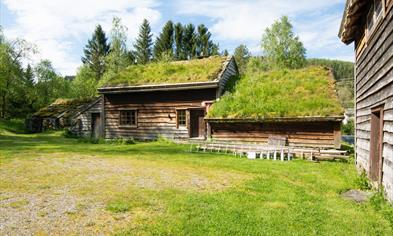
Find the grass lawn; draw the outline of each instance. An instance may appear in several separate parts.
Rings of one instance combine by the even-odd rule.
[[[376,206],[374,201],[359,204],[340,198],[340,192],[356,187],[356,171],[353,164],[328,162],[316,163],[298,160],[287,162],[239,159],[231,155],[188,153],[188,146],[180,146],[164,142],[142,143],[127,145],[84,143],[74,139],[63,138],[59,132],[29,135],[3,130],[0,135],[0,235],[31,234],[94,234],[99,233],[125,235],[148,235],[153,234],[176,235],[231,235],[235,234],[246,235],[393,235],[390,210]]]

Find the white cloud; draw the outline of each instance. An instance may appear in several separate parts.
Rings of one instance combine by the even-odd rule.
[[[72,0],[4,0],[4,4],[8,10],[15,14],[15,24],[10,28],[4,29],[7,35],[12,38],[21,37],[37,45],[40,52],[35,58],[36,61],[41,58],[46,58],[51,60],[57,70],[63,74],[74,74],[76,68],[80,63],[80,58],[74,55],[77,50],[81,51],[78,41],[86,41],[91,35],[96,24],[102,24],[103,28],[109,33],[112,19],[115,15],[123,19],[123,23],[129,28],[128,35],[130,39],[136,37],[139,25],[145,17],[154,25],[158,22],[161,16],[160,12],[154,8],[159,4],[154,0],[90,0],[84,0],[80,1]]]

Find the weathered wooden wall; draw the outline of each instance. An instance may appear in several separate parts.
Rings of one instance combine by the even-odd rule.
[[[384,105],[383,150],[383,169],[382,182],[390,200],[393,201],[393,10],[389,11],[378,28],[368,42],[366,47],[362,54],[358,56],[356,63],[355,75],[356,118],[356,162],[358,167],[363,169],[369,171],[371,115],[371,109],[379,105]]]
[[[210,123],[212,138],[215,140],[257,142],[262,143],[267,143],[269,136],[273,135],[286,136],[288,139],[288,144],[293,146],[310,147],[331,148],[338,147],[341,135],[340,130],[340,122],[295,122],[293,123]]]
[[[92,106],[78,115],[72,120],[72,124],[70,128],[71,132],[81,137],[85,137],[87,138],[91,137],[92,133],[92,113],[102,113],[102,107],[103,103],[101,98],[99,101],[98,101]],[[80,129],[78,124],[78,120],[80,120],[82,124],[81,129]]]
[[[235,76],[239,74],[236,62],[235,61],[234,57],[230,57],[224,64],[225,70],[222,71],[222,74],[219,75],[221,79],[220,80],[219,84],[218,95],[217,97],[220,97],[225,91],[227,83]]]
[[[144,140],[155,139],[160,136],[171,138],[189,138],[188,127],[181,127],[177,128],[176,121],[176,109],[180,109],[202,107],[202,102],[216,99],[217,89],[211,89],[186,90],[180,91],[167,91],[145,92],[134,93],[108,94],[105,95],[105,136],[107,139],[120,137],[140,139]],[[119,122],[120,110],[137,109],[137,127],[122,127]]]

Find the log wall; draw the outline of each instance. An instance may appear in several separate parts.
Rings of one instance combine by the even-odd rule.
[[[111,94],[105,94],[105,138],[109,139],[119,137],[146,140],[156,139],[160,136],[172,139],[183,138],[188,138],[189,134],[188,127],[177,127],[176,109],[199,108],[203,108],[201,102],[215,100],[217,93],[217,89],[204,89],[180,91],[165,91],[147,92],[133,93]],[[137,109],[137,127],[120,126],[120,110]],[[187,112],[188,119],[189,121],[189,113]]]
[[[305,122],[287,123],[281,122],[283,123],[210,123],[211,131],[211,135],[214,140],[252,142],[263,143],[267,143],[269,136],[287,136],[288,144],[292,146],[305,147],[330,148],[339,147],[341,135],[340,130],[340,122]]]
[[[390,9],[372,34],[363,52],[357,56],[355,71],[355,75],[356,121],[356,163],[359,169],[363,169],[369,174],[370,148],[371,110],[372,108],[383,105],[384,116],[383,117],[384,122],[383,127],[383,146],[382,154],[383,158],[382,177],[382,183],[389,199],[393,202],[393,11]]]
[[[102,107],[103,103],[101,99],[88,109],[84,111],[78,115],[73,119],[72,118],[72,123],[70,129],[71,132],[76,135],[80,137],[90,138],[92,134],[92,113],[102,113]],[[79,122],[81,122],[81,126],[79,126]]]

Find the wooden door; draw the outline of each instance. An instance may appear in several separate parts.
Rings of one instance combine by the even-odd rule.
[[[101,136],[101,118],[100,113],[92,113],[92,138],[100,138]]]
[[[383,126],[383,107],[378,107],[380,108],[373,109],[371,115],[371,122],[370,145],[370,150],[369,171],[370,179],[374,182],[381,184],[382,180],[382,160]]]
[[[205,114],[204,110],[203,110],[197,109],[199,110],[190,110],[190,137],[204,137],[205,135],[205,125],[204,118]]]

